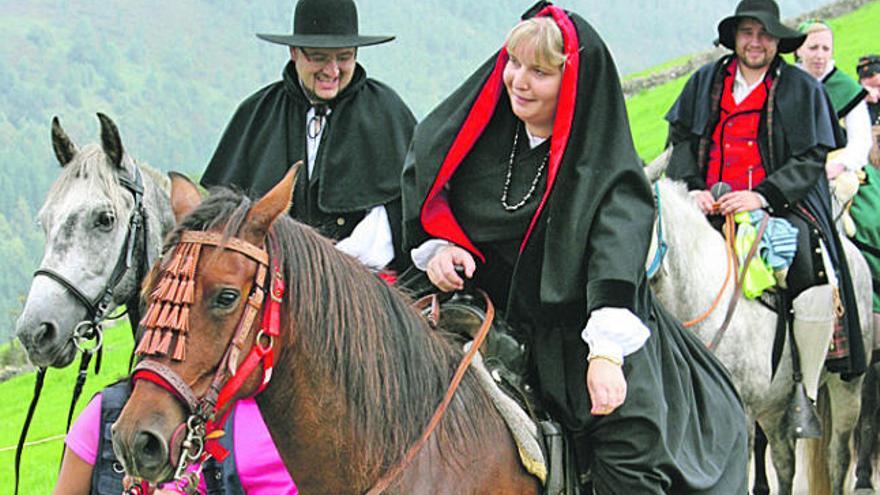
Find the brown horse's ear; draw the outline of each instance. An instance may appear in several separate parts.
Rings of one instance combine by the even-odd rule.
[[[101,125],[101,135],[102,147],[111,164],[120,169],[124,152],[118,129],[114,122],[109,117],[102,113],[98,112],[97,115]]]
[[[189,178],[182,174],[173,171],[168,173],[171,183],[171,203],[176,223],[181,223],[182,219],[186,216],[200,204],[202,199],[197,187]]]
[[[58,117],[54,116],[52,120],[51,132],[53,148],[56,156],[61,166],[64,167],[71,162],[78,151],[77,147],[62,128]]]
[[[271,226],[278,217],[286,213],[290,207],[294,187],[299,170],[302,165],[302,160],[293,165],[280,182],[261,198],[257,202],[249,211],[242,233],[244,239],[256,245],[260,245],[263,241]]]

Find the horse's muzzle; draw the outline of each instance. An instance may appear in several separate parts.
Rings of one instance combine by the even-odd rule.
[[[26,351],[31,362],[38,367],[50,367],[62,368],[70,364],[76,355],[76,350],[71,340],[60,340],[58,327],[53,321],[45,321],[28,324],[19,321],[16,330],[16,334]]]
[[[114,452],[125,468],[127,474],[156,483],[169,479],[173,473],[173,469],[169,462],[169,449],[167,440],[159,433],[148,428],[137,428],[130,432],[121,432],[115,423],[112,428],[112,440]]]

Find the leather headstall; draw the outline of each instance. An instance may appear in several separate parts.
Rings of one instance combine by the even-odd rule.
[[[208,245],[234,251],[258,262],[253,285],[234,333],[218,365],[210,386],[200,398],[190,385],[168,366],[154,360],[144,359],[135,367],[132,380],[147,380],[165,389],[185,405],[190,415],[177,429],[171,443],[171,463],[177,467],[174,478],[183,488],[197,484],[202,462],[211,456],[222,462],[229,453],[218,441],[224,434],[222,428],[231,409],[230,402],[258,366],[262,364],[262,380],[256,393],[261,392],[270,381],[274,364],[274,339],[280,335],[280,309],[285,289],[284,280],[278,257],[271,257],[268,250],[236,238],[225,238],[218,232],[188,231],[182,233],[170,261],[163,267],[162,277],[150,297],[150,306],[141,324],[147,329],[138,347],[138,354],[145,356],[161,356],[168,353],[173,336],[177,336],[177,344],[171,360],[185,360],[185,338],[189,325],[189,306],[193,301],[195,271],[201,246]],[[239,366],[239,357],[251,334],[254,322],[262,308],[261,327],[248,353]],[[267,238],[272,250],[278,251],[276,239],[271,233]],[[186,437],[180,450],[176,448],[178,436],[185,433]],[[266,274],[270,275],[268,301],[266,297]],[[189,468],[198,465],[195,471]]]

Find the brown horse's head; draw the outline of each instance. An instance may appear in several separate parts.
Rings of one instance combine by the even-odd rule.
[[[203,202],[195,185],[183,176],[173,175],[171,200],[178,226],[166,242],[163,258],[143,286],[150,307],[141,323],[142,336],[137,351],[143,358],[136,369],[132,395],[113,428],[113,445],[117,456],[124,464],[129,475],[155,482],[169,479],[174,473],[186,432],[187,419],[200,407],[205,409],[204,398],[214,396],[236,370],[257,339],[264,282],[268,279],[265,246],[272,223],[288,209],[297,168],[295,166],[278,185],[252,205],[248,199],[226,192],[213,195]],[[262,373],[256,368],[226,404],[239,397],[254,394],[261,383]],[[228,405],[214,415],[220,420]],[[233,196],[238,205],[229,208]],[[271,345],[261,338],[261,346]]]

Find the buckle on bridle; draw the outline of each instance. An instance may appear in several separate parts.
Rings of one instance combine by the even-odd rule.
[[[274,343],[273,337],[267,334],[262,330],[260,330],[255,338],[254,345],[258,346],[261,353],[263,354],[267,353],[272,350]],[[264,341],[268,343],[264,346]]]
[[[72,338],[74,346],[81,352],[91,354],[96,352],[101,348],[103,341],[103,327],[101,323],[97,323],[90,321],[81,321],[74,329]],[[88,344],[94,340],[93,346]]]
[[[204,419],[198,414],[193,414],[187,419],[186,426],[186,436],[183,441],[181,450],[174,476],[174,480],[182,480],[187,474],[187,470],[190,465],[195,463],[199,463],[204,452],[204,447],[206,431]]]

